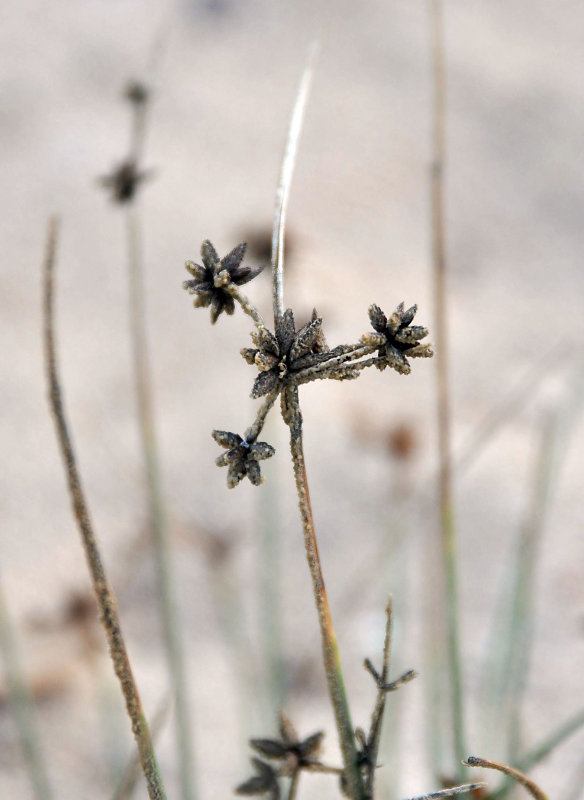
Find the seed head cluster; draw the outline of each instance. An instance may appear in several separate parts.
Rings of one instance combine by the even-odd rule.
[[[236,302],[253,320],[254,328],[251,334],[253,346],[241,349],[243,358],[258,371],[251,390],[251,398],[263,400],[255,421],[244,436],[226,431],[213,431],[213,438],[228,451],[217,458],[216,464],[228,467],[227,482],[229,488],[236,486],[246,476],[254,486],[262,482],[259,461],[271,457],[275,451],[268,443],[257,441],[268,413],[280,395],[283,419],[292,431],[301,418],[298,402],[298,388],[305,383],[325,379],[344,380],[357,378],[366,367],[375,366],[380,370],[390,367],[402,375],[411,372],[410,358],[431,357],[433,353],[430,345],[421,341],[429,334],[425,327],[412,325],[417,309],[415,305],[407,309],[402,302],[388,318],[376,304],[369,307],[369,317],[373,330],[365,333],[357,343],[328,347],[323,330],[322,319],[314,309],[310,319],[297,330],[293,310],[287,309],[281,316],[275,315],[274,333],[269,330],[260,314],[246,297],[239,292],[239,287],[251,281],[262,269],[242,265],[247,246],[243,242],[221,259],[208,239],[201,246],[202,265],[187,261],[185,266],[193,278],[183,283],[183,287],[195,296],[194,307],[210,307],[212,324],[216,322],[221,313],[234,314]]]

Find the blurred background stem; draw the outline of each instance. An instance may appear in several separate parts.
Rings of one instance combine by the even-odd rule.
[[[163,631],[173,693],[181,791],[182,800],[195,800],[197,795],[193,775],[193,748],[189,706],[184,664],[184,659],[174,587],[170,539],[162,493],[160,467],[155,428],[145,317],[145,298],[141,233],[138,208],[134,202],[128,204],[126,214],[129,276],[129,311],[132,352],[140,437],[143,453],[150,522],[153,540],[158,582],[159,599]]]
[[[432,75],[433,97],[432,127],[431,200],[432,257],[434,281],[438,436],[439,462],[439,517],[445,600],[445,621],[447,645],[446,667],[448,676],[450,701],[449,725],[453,732],[456,775],[459,781],[464,780],[465,770],[460,763],[466,754],[464,723],[463,682],[459,634],[457,546],[452,485],[451,432],[451,405],[449,375],[446,240],[444,198],[445,194],[444,181],[446,162],[445,130],[446,126],[446,82],[443,9],[442,0],[429,0],[432,46]]]
[[[9,694],[26,766],[36,800],[54,800],[34,715],[34,704],[28,688],[23,667],[20,660],[16,639],[3,592],[2,582],[0,576],[0,647]]]

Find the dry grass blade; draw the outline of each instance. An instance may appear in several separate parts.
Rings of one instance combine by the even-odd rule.
[[[24,673],[20,660],[11,622],[0,582],[0,651],[2,656],[10,700],[21,742],[22,750],[36,800],[52,800],[53,795],[34,717],[33,702],[25,680]]]
[[[284,256],[284,241],[286,214],[291,185],[296,159],[298,144],[301,131],[313,73],[313,64],[318,47],[317,42],[310,47],[308,61],[301,78],[291,119],[281,167],[281,171],[277,191],[272,233],[272,278],[273,302],[275,325],[284,313],[283,282]]]
[[[142,707],[137,687],[133,675],[122,632],[114,593],[109,583],[93,528],[81,483],[65,413],[57,368],[54,329],[54,294],[53,290],[54,270],[57,236],[57,223],[54,218],[49,225],[48,245],[43,267],[44,329],[44,343],[51,407],[55,420],[58,439],[65,465],[66,474],[72,501],[74,514],[80,533],[94,590],[107,640],[114,669],[123,693],[134,736],[137,742],[141,765],[146,781],[150,800],[167,800],[152,744],[150,732]]]
[[[537,800],[548,800],[547,796],[536,784],[520,771],[505,764],[484,759],[478,757],[470,756],[464,762],[465,766],[476,767],[481,767],[496,770],[512,778],[518,783],[526,788],[533,797]]]

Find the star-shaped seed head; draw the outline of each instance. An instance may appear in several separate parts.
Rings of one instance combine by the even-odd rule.
[[[324,732],[320,731],[304,739],[300,740],[294,727],[284,712],[280,712],[280,722],[279,727],[280,739],[250,739],[250,745],[264,757],[274,760],[288,760],[288,771],[294,771],[301,768],[313,765],[316,761],[321,749]]]
[[[211,307],[211,321],[213,325],[223,311],[230,315],[234,313],[235,307],[234,300],[227,288],[230,284],[237,286],[245,284],[255,277],[262,271],[263,267],[254,268],[240,266],[247,247],[246,243],[241,243],[221,260],[215,249],[209,240],[205,240],[202,244],[201,249],[202,265],[196,264],[191,261],[185,263],[186,270],[193,276],[192,280],[183,281],[183,288],[195,296],[194,307]]]
[[[251,761],[257,774],[235,788],[235,794],[250,796],[260,796],[268,794],[270,800],[279,800],[280,796],[280,789],[276,772],[271,765],[256,758],[252,758]]]
[[[292,376],[304,368],[318,364],[328,357],[328,348],[322,330],[322,321],[314,308],[311,320],[296,332],[293,311],[288,308],[278,323],[275,335],[262,325],[251,333],[255,348],[244,348],[240,352],[248,363],[257,366],[260,371],[252,388],[251,397],[258,398],[276,389],[279,384],[283,386],[288,376]]]
[[[141,184],[152,177],[152,170],[139,170],[136,161],[132,159],[128,159],[122,163],[109,174],[98,179],[101,186],[110,191],[112,199],[116,202],[122,204],[132,200]]]
[[[227,481],[228,488],[234,488],[246,475],[252,484],[258,486],[263,482],[259,461],[269,458],[275,454],[275,449],[265,442],[250,442],[235,433],[223,431],[213,430],[212,435],[216,442],[228,450],[218,457],[215,462],[219,467],[228,466]]]
[[[365,334],[361,339],[364,344],[377,347],[380,360],[376,365],[378,369],[383,370],[388,366],[403,374],[408,374],[411,370],[408,358],[424,357],[425,358],[434,356],[430,344],[421,344],[421,340],[428,335],[428,330],[424,327],[411,325],[417,310],[416,304],[405,311],[403,301],[388,319],[381,309],[375,303],[369,307],[369,317],[375,332]]]

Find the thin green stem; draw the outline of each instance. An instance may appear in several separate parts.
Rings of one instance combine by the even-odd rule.
[[[57,223],[53,219],[50,224],[47,251],[43,267],[44,275],[44,345],[51,407],[56,425],[58,441],[62,454],[75,517],[81,537],[102,622],[105,632],[115,673],[119,680],[139,752],[141,765],[147,784],[150,800],[166,800],[166,795],[154,752],[149,728],[143,710],[124,641],[114,592],[108,581],[100,551],[90,519],[66,419],[57,368],[54,329],[53,278],[57,233]]]
[[[168,662],[173,690],[179,763],[181,794],[183,800],[193,800],[197,794],[192,773],[193,752],[188,695],[174,586],[170,540],[161,486],[160,465],[155,428],[148,349],[146,332],[142,252],[138,209],[131,203],[127,210],[128,259],[129,267],[129,310],[139,428],[146,474],[146,484],[157,571],[159,600]]]
[[[0,582],[0,651],[2,656],[10,700],[21,742],[22,750],[36,800],[52,800],[53,795],[34,714],[34,704],[26,683],[24,670],[20,661],[17,644],[1,585]]]
[[[463,680],[459,636],[459,620],[457,550],[452,487],[451,431],[451,406],[448,367],[447,296],[446,277],[447,273],[444,198],[446,95],[445,66],[442,0],[430,0],[430,8],[432,39],[432,66],[433,88],[431,198],[432,224],[432,259],[433,263],[436,335],[438,444],[439,448],[439,498],[441,539],[445,589],[448,660],[448,672],[450,684],[452,726],[454,738],[454,751],[459,779],[464,779],[464,771],[460,765],[466,751],[464,725]]]
[[[364,790],[362,778],[359,766],[352,722],[346,693],[337,640],[332,621],[322,570],[313,518],[303,451],[301,412],[297,411],[294,423],[290,425],[290,444],[296,485],[302,522],[307,560],[312,580],[314,596],[321,633],[324,666],[339,737],[349,796],[354,800],[364,800]]]

